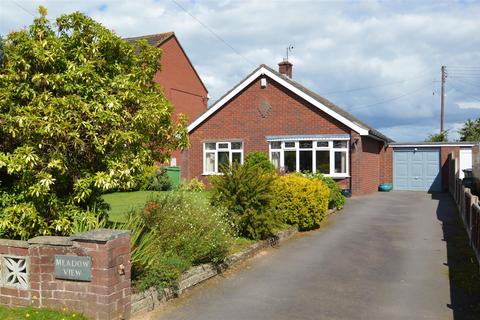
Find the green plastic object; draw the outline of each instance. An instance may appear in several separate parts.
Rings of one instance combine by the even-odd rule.
[[[388,183],[383,183],[385,184],[380,184],[378,189],[380,190],[378,191],[384,192],[388,192],[392,190],[393,189],[393,185]]]
[[[181,179],[180,176],[180,168],[175,166],[170,166],[172,167],[166,167],[164,168],[168,177],[169,177],[171,184],[172,189],[176,189],[180,184]]]

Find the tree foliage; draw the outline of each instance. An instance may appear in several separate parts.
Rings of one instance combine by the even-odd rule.
[[[447,142],[448,140],[448,130],[445,130],[440,133],[436,134],[430,134],[425,141],[428,142]]]
[[[460,135],[460,141],[480,141],[480,117],[478,118],[473,120],[469,119],[465,122],[462,128],[458,131]]]
[[[61,16],[52,24],[46,17],[46,9],[40,7],[40,14],[29,27],[9,34],[3,41],[3,59],[0,65],[0,217],[0,236],[26,238],[38,234],[68,234],[72,221],[86,211],[101,213],[103,208],[99,196],[102,192],[113,189],[130,188],[136,183],[135,176],[156,160],[162,161],[174,149],[188,146],[188,140],[184,117],[176,124],[172,123],[172,107],[154,80],[154,75],[160,67],[161,51],[141,41],[132,46],[92,19],[78,12]]]

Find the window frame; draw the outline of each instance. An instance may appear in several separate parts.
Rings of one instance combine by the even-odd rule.
[[[231,165],[232,161],[233,154],[240,154],[240,163],[243,164],[244,160],[244,142],[241,140],[220,140],[216,141],[203,141],[203,155],[202,159],[203,163],[203,171],[202,175],[217,175],[221,174],[219,171],[219,163],[218,152],[228,152],[229,156],[229,162]],[[207,154],[214,154],[214,171],[207,171],[207,157],[206,159]],[[232,149],[232,143],[241,143],[240,149]],[[215,143],[215,149],[206,149],[206,144],[212,144]],[[219,148],[219,146],[227,143],[228,148]]]
[[[333,138],[331,139],[309,139],[287,140],[281,141],[275,140],[271,141],[267,141],[269,149],[269,158],[272,163],[272,153],[276,152],[280,152],[280,168],[285,168],[285,162],[284,151],[296,151],[296,172],[298,172],[300,167],[300,151],[312,151],[312,172],[316,172],[316,151],[329,151],[329,174],[323,174],[326,176],[334,178],[346,178],[350,177],[350,155],[349,144],[350,138]],[[340,173],[335,173],[335,152],[345,152],[346,156],[346,172]],[[312,148],[300,148],[300,141],[312,141]],[[334,148],[334,141],[346,141],[346,147],[340,148]],[[272,142],[280,142],[280,148],[272,148]],[[294,142],[295,147],[285,147],[285,142]],[[328,146],[317,146],[317,142],[328,142]]]

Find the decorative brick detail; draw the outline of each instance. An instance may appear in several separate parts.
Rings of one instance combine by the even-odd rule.
[[[57,309],[66,309],[84,314],[93,319],[111,320],[116,319],[129,319],[131,310],[130,255],[129,233],[125,231],[119,231],[104,229],[100,229],[88,233],[78,234],[71,237],[39,237],[31,239],[27,242],[23,241],[0,240],[0,255],[2,270],[2,281],[0,285],[0,303],[9,306],[24,306],[45,307]],[[91,281],[85,282],[56,279],[54,272],[55,255],[70,256],[89,256],[92,260],[91,272],[92,276]]]

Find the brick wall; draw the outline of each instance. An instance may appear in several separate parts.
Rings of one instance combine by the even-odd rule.
[[[352,186],[352,194],[357,195],[362,195],[378,191],[379,184],[383,182],[382,177],[386,175],[383,172],[382,162],[383,158],[382,154],[384,153],[383,142],[367,137],[361,137],[357,134],[355,134],[353,139],[358,139],[357,145],[355,149],[351,150],[352,164],[351,172]]]
[[[24,306],[45,307],[57,309],[66,309],[81,313],[93,319],[128,319],[130,315],[130,254],[129,233],[124,231],[116,231],[105,229],[100,229],[86,233],[78,234],[71,237],[37,237],[27,241],[5,240],[0,240],[0,254],[2,273],[2,279],[0,283],[0,303],[9,306]],[[57,279],[54,273],[54,263],[56,255],[77,256],[86,256],[91,257],[91,280],[87,282]],[[17,282],[7,282],[6,277],[7,272],[21,279]],[[11,270],[13,265],[17,271]]]
[[[456,159],[459,159],[459,153],[460,147],[456,146],[448,147],[450,146],[442,146],[440,150],[440,165],[441,169],[442,187],[442,191],[448,191],[449,185],[449,163],[448,159],[449,157],[449,153],[453,153]]]
[[[275,82],[267,78],[268,82],[266,88],[261,88],[259,78],[251,84],[208,119],[190,133],[191,149],[184,151],[182,166],[182,177],[188,179],[200,176],[205,182],[206,178],[202,177],[203,167],[203,142],[209,140],[225,140],[238,139],[244,142],[244,154],[254,151],[268,152],[268,144],[265,136],[278,135],[333,134],[349,134],[352,138],[359,135],[346,126]],[[379,179],[380,150],[379,145],[384,144],[368,139],[360,143],[360,148],[351,153],[350,164],[351,178],[339,180],[338,183],[344,188],[350,188],[351,180],[356,182],[353,192],[363,194],[377,190]],[[268,105],[267,111],[261,111],[260,105]],[[365,152],[362,147],[363,142],[365,146]],[[366,172],[362,168],[366,166]],[[367,158],[363,159],[364,153]]]

